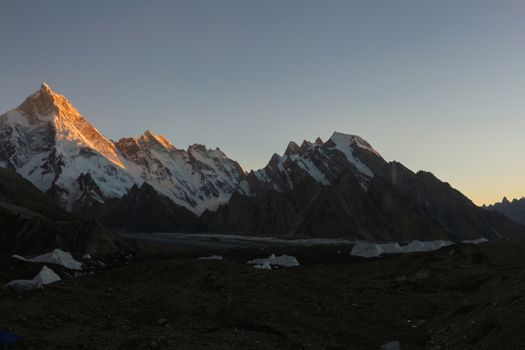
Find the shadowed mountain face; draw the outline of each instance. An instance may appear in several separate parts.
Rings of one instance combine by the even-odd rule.
[[[264,169],[245,173],[237,162],[230,159],[219,149],[211,150],[202,145],[192,145],[186,150],[179,150],[163,136],[147,131],[138,138],[124,138],[115,143],[105,137],[85,120],[65,97],[54,92],[44,83],[40,90],[29,97],[19,107],[0,116],[0,166],[14,170],[47,194],[53,201],[72,211],[90,217],[98,217],[111,227],[132,232],[196,231],[229,232],[297,237],[340,237],[380,241],[399,241],[439,239],[512,238],[522,235],[525,229],[502,215],[476,206],[466,197],[428,172],[413,172],[397,162],[388,162],[365,140],[358,136],[336,132],[327,140],[303,141],[301,145],[291,142],[282,156],[275,154]]]
[[[144,183],[141,187],[135,186],[125,195],[121,199],[108,202],[103,208],[99,216],[104,223],[111,227],[130,232],[190,232],[199,231],[200,227],[198,217],[193,213],[184,207],[176,205],[171,200],[154,189],[151,185]]]
[[[328,141],[324,143],[319,137],[314,143],[304,140],[300,147],[295,142],[290,142],[283,156],[274,154],[267,166],[250,174],[257,179],[253,181],[257,182],[264,187],[281,191],[287,191],[293,189],[297,183],[306,177],[312,177],[321,184],[326,185],[333,184],[341,174],[347,170],[352,170],[356,178],[363,187],[367,186],[374,174],[370,168],[363,163],[361,159],[355,156],[357,151],[371,155],[382,160],[381,156],[364,140],[358,136],[335,132]]]
[[[110,232],[96,221],[89,221],[81,219],[65,211],[51,202],[47,196],[36,188],[29,182],[13,171],[6,169],[0,169],[0,253],[34,254],[47,252],[58,247],[79,254],[87,253],[108,254],[117,252],[124,247]]]
[[[484,237],[488,239],[515,238],[524,234],[525,228],[509,220],[500,214],[478,207],[458,191],[428,172],[421,171],[414,173],[398,162],[387,162],[365,141],[357,136],[335,133],[328,141],[304,142],[300,147],[291,142],[283,156],[275,155],[266,167],[250,174],[250,182],[254,196],[234,195],[228,205],[222,207],[215,213],[205,213],[211,231],[230,231],[294,237],[343,237],[375,241],[399,241],[443,239],[456,240],[474,239]]]
[[[453,240],[461,240],[478,238],[497,239],[505,237],[519,237],[525,232],[524,228],[501,215],[475,206],[450,187],[425,173],[411,174],[411,179],[415,187],[423,186],[425,190],[421,191],[398,187],[381,176],[373,177],[366,191],[350,171],[341,175],[333,186],[324,186],[311,179],[306,179],[296,184],[294,189],[288,192],[281,192],[273,190],[262,191],[255,196],[234,195],[228,205],[223,206],[215,213],[206,213],[210,231],[247,233],[293,237],[341,237],[372,241],[400,241],[446,239]]]
[[[514,199],[510,202],[505,196],[502,201],[493,204],[485,207],[486,209],[504,214],[506,216],[514,221],[525,225],[525,198],[518,199]]]
[[[294,189],[285,193],[273,190],[263,191],[254,197],[234,195],[227,206],[221,207],[217,213],[210,215],[210,230],[244,232],[291,237],[346,237],[374,241],[393,240],[398,241],[419,239],[423,233],[429,239],[441,239],[448,236],[424,209],[416,205],[389,184],[379,178],[372,181],[368,191],[364,190],[350,171],[339,177],[335,184],[330,186],[321,185],[309,177],[295,185]]]
[[[413,173],[398,162],[389,162],[380,173],[385,179],[391,183],[405,195],[429,212],[432,217],[440,224],[447,233],[449,238],[453,240],[469,239],[483,237],[490,239],[506,238],[515,238],[523,234],[523,226],[517,225],[502,215],[477,206],[465,196],[445,182],[440,181],[432,173],[421,171]]]

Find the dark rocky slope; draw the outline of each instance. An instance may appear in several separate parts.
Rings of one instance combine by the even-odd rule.
[[[370,259],[363,259],[351,256],[349,247],[297,247],[243,250],[213,249],[185,252],[177,245],[173,253],[143,256],[125,266],[49,285],[42,290],[25,293],[0,288],[0,329],[8,329],[25,338],[28,349],[261,349],[360,349],[378,350],[386,342],[399,341],[403,350],[438,350],[523,349],[525,311],[525,259],[523,242],[499,242],[479,245],[455,245],[434,252]],[[257,270],[245,263],[250,259],[267,256],[272,253],[295,255],[302,266],[276,270]],[[25,276],[20,274],[24,262],[0,257],[0,284]],[[196,258],[217,253],[225,257],[223,261],[203,261]]]
[[[340,237],[360,239],[372,241],[399,241],[443,239],[459,240],[479,238],[496,239],[504,237],[518,237],[525,232],[524,228],[501,215],[477,207],[458,192],[427,173],[408,173],[403,181],[413,186],[400,187],[382,176],[375,176],[370,182],[368,189],[364,189],[353,175],[351,170],[340,176],[333,186],[324,186],[308,177],[295,185],[293,190],[286,192],[271,190],[261,190],[254,196],[234,195],[228,205],[223,206],[215,213],[206,213],[204,217],[210,231],[230,231],[241,233],[273,235],[291,237]]]
[[[0,253],[36,254],[46,252],[56,248],[61,248],[75,253],[82,254],[86,252],[101,254],[108,254],[117,252],[126,247],[108,230],[95,220],[84,220],[65,211],[52,203],[50,199],[29,182],[13,171],[0,168]]]
[[[184,207],[177,205],[167,197],[158,192],[150,184],[144,183],[140,187],[136,185],[125,195],[120,199],[107,202],[100,210],[98,215],[102,222],[113,228],[129,232],[192,232],[202,230],[198,217],[195,214]]]
[[[449,184],[438,179],[430,172],[421,171],[414,173],[398,162],[389,162],[377,173],[382,177],[394,185],[404,194],[416,203],[424,207],[432,216],[447,232],[448,237],[453,240],[472,239],[482,237],[489,239],[514,238],[524,236],[524,227],[513,222],[503,215],[485,209],[476,205],[469,199]]]
[[[525,235],[525,227],[515,223],[504,216],[477,206],[461,193],[429,172],[421,171],[415,173],[398,162],[388,162],[364,140],[357,136],[336,133],[324,143],[319,139],[314,143],[304,142],[300,147],[291,142],[283,156],[275,155],[265,168],[250,174],[249,181],[253,196],[234,195],[228,204],[220,208],[216,214],[207,212],[204,216],[211,231],[233,231],[241,233],[313,237],[342,237],[380,241],[399,241],[445,239],[456,241],[484,237],[488,239],[515,238]]]
[[[427,172],[414,173],[397,162],[381,164],[374,177],[368,180],[367,187],[363,186],[361,177],[354,176],[354,170],[347,170],[329,185],[323,185],[306,174],[293,182],[293,188],[287,191],[273,190],[261,185],[255,186],[253,195],[234,193],[227,205],[223,205],[215,212],[206,211],[199,217],[179,206],[147,184],[136,186],[121,199],[108,202],[99,216],[108,226],[130,232],[213,232],[290,237],[341,237],[374,241],[402,241],[444,239],[457,241],[483,237],[489,239],[516,238],[525,234],[525,228],[501,214],[478,207],[458,191]]]

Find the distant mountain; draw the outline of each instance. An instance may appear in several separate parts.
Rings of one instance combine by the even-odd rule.
[[[82,219],[65,211],[51,202],[47,196],[18,174],[8,169],[0,169],[0,253],[36,254],[49,252],[57,247],[75,253],[82,254],[86,252],[100,254],[116,253],[126,248],[112,233],[96,221]]]
[[[323,185],[312,178],[307,177],[294,184],[294,188],[287,192],[272,190],[262,191],[256,196],[233,195],[228,205],[221,206],[216,213],[208,213],[209,230],[217,232],[234,232],[281,236],[290,238],[311,237],[341,237],[374,241],[409,241],[415,239],[423,239],[427,240],[449,238],[448,234],[439,223],[435,221],[428,211],[404,195],[392,185],[378,177],[370,179],[369,185],[366,190],[351,171],[345,171],[329,186]]]
[[[407,241],[415,239],[443,239],[460,240],[484,237],[490,239],[516,237],[525,234],[525,228],[498,213],[478,207],[458,191],[426,171],[413,172],[397,162],[388,162],[362,137],[335,132],[328,140],[302,141],[301,146],[291,141],[282,156],[275,154],[264,168],[247,173],[218,148],[213,150],[196,144],[185,150],[178,149],[163,136],[148,131],[136,138],[123,138],[116,142],[107,138],[85,120],[65,97],[54,92],[45,83],[40,90],[28,97],[19,107],[0,116],[0,166],[16,171],[67,210],[91,217],[97,217],[109,226],[122,230],[146,232],[171,231],[196,231],[229,232],[297,237],[341,237],[379,241]]]
[[[486,206],[487,209],[501,213],[505,215],[516,222],[520,223],[525,225],[525,198],[518,199],[514,199],[510,202],[505,196],[502,201]]]
[[[355,154],[358,149],[362,155],[367,155],[383,160],[380,154],[372,148],[370,144],[358,136],[335,132],[328,141],[323,143],[319,137],[314,143],[304,140],[300,147],[295,142],[290,142],[286,150],[282,156],[274,154],[267,166],[260,170],[251,173],[251,176],[256,178],[257,182],[266,188],[281,191],[292,190],[296,184],[306,177],[311,177],[324,186],[333,184],[341,174],[347,170],[351,170],[361,185],[366,188],[374,175],[373,171]]]
[[[293,237],[343,237],[375,241],[407,241],[415,239],[443,239],[460,240],[484,237],[490,239],[519,236],[525,233],[525,228],[510,221],[502,215],[478,207],[458,191],[427,172],[414,173],[398,162],[387,162],[361,137],[335,132],[328,141],[303,142],[301,146],[291,143],[282,156],[274,155],[266,167],[250,174],[249,181],[254,195],[235,194],[227,205],[222,206],[216,213],[206,213],[210,231],[242,232]]]
[[[147,182],[174,202],[198,214],[207,209],[216,209],[219,205],[227,202],[234,190],[244,193],[247,189],[246,175],[238,163],[231,160],[219,149],[211,150],[201,145],[190,146],[186,151],[177,149],[164,137],[147,131],[138,138],[126,138],[113,142],[88,123],[65,97],[56,93],[44,82],[39,90],[31,95],[18,107],[0,116],[0,166],[16,171],[69,210],[77,212],[84,212],[104,203],[109,199],[122,197],[134,186]]]

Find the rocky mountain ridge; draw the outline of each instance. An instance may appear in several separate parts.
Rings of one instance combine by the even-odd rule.
[[[483,206],[489,210],[495,211],[501,213],[505,215],[514,221],[525,225],[525,198],[515,199],[511,200],[511,201],[504,197],[501,202],[498,202],[491,205]]]
[[[163,231],[202,231],[297,237],[341,237],[377,241],[400,241],[441,239],[456,240],[484,238],[494,239],[519,237],[525,233],[525,228],[500,214],[478,207],[458,191],[428,172],[413,172],[398,162],[388,162],[362,137],[335,132],[325,143],[319,138],[313,142],[303,141],[301,146],[291,141],[282,156],[275,153],[264,168],[246,173],[237,162],[229,158],[218,148],[212,150],[196,143],[186,150],[178,149],[164,136],[147,131],[138,137],[123,138],[115,142],[106,137],[84,119],[65,97],[54,92],[45,83],[40,89],[25,100],[19,107],[0,116],[0,166],[17,172],[68,210],[99,218],[109,226],[126,231],[156,232]]]
[[[201,145],[192,145],[186,151],[177,149],[163,136],[147,131],[138,138],[126,138],[113,142],[88,123],[65,97],[53,91],[47,84],[43,83],[40,89],[27,98],[20,106],[0,116],[0,166],[14,170],[29,180],[36,186],[70,211],[84,212],[104,203],[109,199],[122,197],[134,186],[147,182],[174,202],[198,214],[207,209],[215,209],[221,204],[227,202],[232,192],[236,190],[243,192],[247,189],[246,175],[238,163],[231,160],[219,149],[211,150]]]

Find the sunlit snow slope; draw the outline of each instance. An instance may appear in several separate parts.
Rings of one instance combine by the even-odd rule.
[[[187,151],[177,149],[166,139],[149,131],[137,138],[126,138],[114,143],[86,121],[65,97],[54,92],[47,84],[43,83],[40,90],[31,95],[18,107],[0,116],[0,166],[13,169],[32,182],[41,190],[49,193],[70,210],[80,210],[123,195],[135,184],[141,184],[146,181],[175,202],[199,214],[206,209],[214,209],[220,204],[227,202],[232,192],[237,189],[242,192],[247,189],[246,175],[240,166],[218,149],[212,150],[200,145],[190,146]]]

